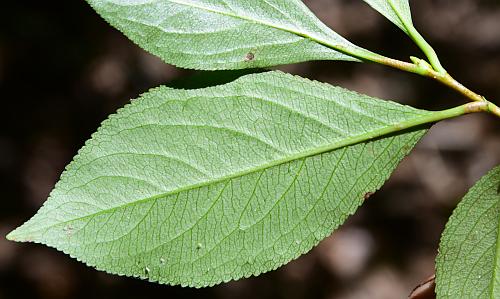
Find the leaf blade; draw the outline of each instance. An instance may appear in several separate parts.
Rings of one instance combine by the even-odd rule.
[[[353,45],[319,21],[300,0],[272,0],[253,2],[237,0],[226,1],[212,0],[162,0],[148,1],[136,0],[132,1],[86,0],[107,21],[144,49],[162,58],[165,62],[186,68],[209,70],[255,68],[313,60],[340,60],[357,61],[357,57],[345,53],[352,51],[369,55],[370,52]]]
[[[363,201],[365,194],[380,188],[395,167],[427,130],[420,129],[367,142],[374,128],[384,128],[405,120],[426,116],[429,112],[374,99],[341,89],[275,72],[245,76],[227,85],[198,90],[154,89],[106,121],[66,170],[50,197],[34,218],[10,235],[11,240],[40,242],[59,249],[101,270],[167,283],[201,287],[272,270],[309,250],[342,223]]]
[[[442,237],[438,256],[436,260],[437,280],[436,292],[439,298],[498,298],[500,294],[500,174],[500,167],[496,167],[476,183],[466,195],[451,216]]]
[[[408,0],[363,0],[369,5],[380,13],[397,26],[407,34],[411,36],[408,26],[412,26],[412,20],[410,6]]]

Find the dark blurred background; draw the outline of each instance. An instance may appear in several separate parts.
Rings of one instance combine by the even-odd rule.
[[[2,196],[0,212],[0,298],[204,298],[306,298],[381,299],[404,298],[418,284],[432,274],[441,231],[456,204],[473,182],[500,161],[500,121],[486,114],[468,116],[438,124],[401,165],[384,188],[372,197],[345,225],[308,254],[276,271],[258,277],[200,290],[151,284],[139,280],[108,275],[87,267],[59,252],[39,245],[7,242],[3,236],[34,214],[44,201],[66,164],[106,117],[147,89],[177,80],[203,74],[177,69],[144,52],[107,24],[82,0],[72,1],[3,1],[0,10],[0,92],[2,109],[0,143],[0,184]],[[416,25],[434,46],[448,70],[461,82],[496,102],[500,102],[500,2],[496,0],[420,0],[411,2]],[[375,65],[338,62],[313,62],[281,67],[285,71],[426,109],[442,109],[465,102],[461,96],[428,79]],[[347,38],[364,47],[406,61],[410,55],[423,56],[403,33],[359,0],[310,0],[305,3],[325,22]]]

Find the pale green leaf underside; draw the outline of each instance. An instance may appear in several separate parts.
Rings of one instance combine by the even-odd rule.
[[[484,176],[466,195],[453,213],[443,234],[437,259],[437,284],[436,291],[439,298],[486,298],[491,299],[500,297],[500,167],[497,167]]]
[[[410,6],[408,0],[363,0],[376,10],[383,15],[393,23],[408,34],[409,34],[408,26],[412,26],[412,20]]]
[[[343,54],[340,50],[370,53],[352,44],[326,26],[299,0],[272,0],[258,1],[236,0],[87,0],[94,9],[112,25],[120,30],[133,41],[146,50],[158,56],[168,63],[187,68],[210,70],[264,67],[313,60],[357,60],[352,56]]]
[[[105,121],[67,168],[46,203],[33,218],[8,236],[13,240],[40,242],[59,249],[88,264],[111,273],[140,277],[154,281],[200,287],[258,274],[274,269],[308,251],[341,224],[362,202],[365,194],[379,189],[399,162],[427,130],[420,128],[368,142],[359,142],[376,135],[375,131],[431,113],[392,102],[378,100],[339,88],[276,72],[246,75],[229,84],[197,90],[178,90],[162,87],[152,90]]]

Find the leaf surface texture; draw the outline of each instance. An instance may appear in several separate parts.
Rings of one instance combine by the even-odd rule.
[[[392,102],[379,100],[340,88],[277,72],[270,72],[245,76],[229,84],[194,90],[179,90],[162,87],[151,90],[106,120],[69,165],[45,204],[33,218],[8,236],[12,240],[39,242],[58,249],[96,268],[112,273],[139,277],[163,283],[203,287],[272,270],[308,251],[340,225],[359,207],[366,195],[380,188],[400,161],[426,132],[426,128],[419,128],[371,140],[377,131],[431,113]]]
[[[436,292],[439,298],[486,298],[491,299],[500,297],[500,167],[496,167],[471,188],[453,213],[443,234],[437,259],[437,270],[436,274],[437,282]]]
[[[352,44],[326,26],[299,0],[270,0],[258,1],[236,0],[87,0],[100,15],[145,50],[158,56],[166,62],[182,67],[208,70],[254,68],[293,63],[311,60],[357,60],[353,56],[343,54],[347,51],[369,52]]]

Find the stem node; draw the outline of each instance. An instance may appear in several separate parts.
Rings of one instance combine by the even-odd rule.
[[[489,105],[490,104],[486,101],[481,101],[483,102],[473,102],[466,104],[465,108],[465,112],[466,114],[479,112],[488,111]]]

